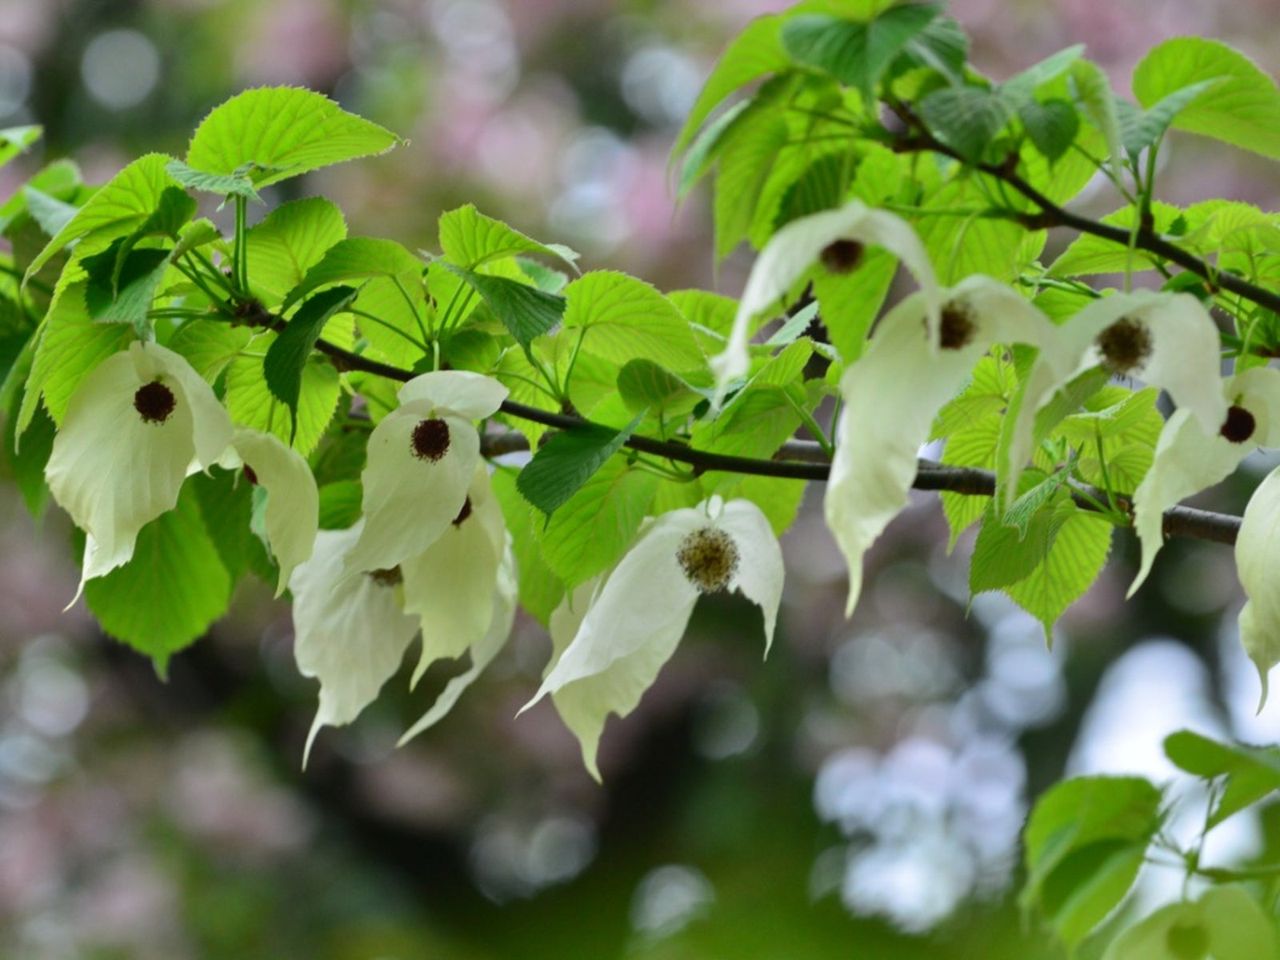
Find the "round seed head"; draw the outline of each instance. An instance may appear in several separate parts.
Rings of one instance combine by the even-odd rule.
[[[1128,374],[1140,368],[1152,353],[1152,336],[1145,323],[1132,317],[1124,316],[1099,334],[1095,342],[1104,359],[1105,365],[1115,374]]]
[[[732,538],[722,530],[712,527],[704,527],[689,534],[682,540],[677,551],[677,558],[686,577],[701,593],[713,593],[726,589],[738,567],[739,552]]]
[[[858,241],[847,239],[839,239],[830,244],[820,252],[820,261],[826,270],[834,274],[848,274],[857,268],[861,263],[864,252],[864,245]]]
[[[139,387],[134,396],[134,408],[145,423],[161,424],[167,421],[176,407],[176,398],[172,390],[158,379]]]
[[[437,418],[423,419],[415,426],[411,439],[411,450],[416,458],[432,462],[439,461],[448,451],[450,444],[450,434],[448,425],[444,420]]]
[[[958,350],[968,345],[974,338],[977,328],[972,309],[969,304],[961,300],[951,300],[942,307],[940,318],[940,338],[939,343],[942,349]]]
[[[1249,410],[1239,405],[1233,405],[1229,407],[1227,415],[1220,429],[1220,435],[1232,443],[1243,443],[1253,436],[1257,426],[1256,419]]]

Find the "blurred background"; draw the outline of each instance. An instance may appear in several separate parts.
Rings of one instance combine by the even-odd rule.
[[[101,636],[81,607],[60,613],[77,580],[66,523],[56,511],[34,526],[10,483],[0,483],[0,957],[60,958],[593,958],[1058,957],[1010,902],[1018,877],[1018,831],[1034,795],[1065,775],[1123,771],[1150,775],[1197,803],[1159,751],[1163,735],[1181,726],[1262,743],[1280,741],[1280,697],[1255,716],[1260,681],[1239,650],[1233,624],[1241,600],[1228,547],[1172,542],[1134,603],[1122,603],[1135,560],[1133,538],[1117,535],[1109,572],[1060,624],[1050,650],[1039,625],[999,595],[966,598],[968,537],[950,557],[937,498],[923,494],[873,552],[865,597],[852,621],[843,619],[844,573],[813,497],[785,543],[789,576],[778,644],[763,666],[755,608],[732,600],[703,603],[679,652],[632,718],[611,721],[602,746],[603,788],[584,774],[575,743],[547,704],[512,719],[534,689],[550,645],[537,623],[520,619],[513,644],[442,725],[398,752],[392,745],[425,701],[391,689],[350,728],[324,732],[305,776],[297,769],[317,690],[293,668],[289,612],[262,587],[242,586],[233,614],[157,679],[147,662]],[[787,5],[767,0],[0,0],[0,125],[44,123],[46,142],[0,176],[0,197],[49,157],[72,155],[96,182],[148,149],[182,154],[189,131],[208,109],[246,85],[304,83],[411,139],[411,146],[267,191],[269,203],[320,192],[344,206],[352,231],[431,247],[439,211],[467,200],[533,234],[581,249],[587,268],[621,267],[666,289],[698,284],[737,294],[749,256],[713,264],[705,194],[675,210],[666,172],[668,146],[721,46],[752,16]],[[1160,38],[1189,33],[1227,38],[1270,68],[1280,55],[1270,0],[1207,4],[1193,0],[956,0],[950,8],[974,37],[974,61],[998,80],[1070,43],[1083,42],[1125,93],[1131,66]],[[1275,208],[1280,178],[1248,156],[1182,139],[1166,152],[1161,196],[1176,203],[1222,195]],[[1280,810],[1274,805],[1215,830],[1206,858],[1217,863],[1280,857]],[[1260,461],[1200,503],[1237,513],[1268,463]],[[1180,875],[1146,872],[1132,912],[1177,895]],[[1099,214],[1111,203],[1100,189],[1082,199]]]

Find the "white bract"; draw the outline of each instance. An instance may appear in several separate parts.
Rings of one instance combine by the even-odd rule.
[[[931,335],[926,298],[918,293],[907,298],[881,320],[864,354],[845,372],[840,388],[844,403],[837,427],[836,448],[824,502],[826,521],[848,563],[850,584],[846,612],[851,614],[861,591],[863,555],[906,504],[917,470],[917,458],[940,408],[962,388],[977,361],[996,343],[1025,343],[1039,348],[1043,356],[1060,357],[1058,330],[1040,311],[1008,287],[984,276],[971,276],[944,294],[938,329]]]
[[[665,513],[649,525],[586,604],[590,586],[581,587],[553,618],[553,633],[562,651],[527,708],[550,693],[563,720],[580,740],[585,766],[599,780],[596,758],[598,743],[608,713],[626,716],[634,709],[680,641],[700,594],[738,590],[762,609],[767,652],[773,636],[784,576],[781,550],[765,516],[751,501],[713,499],[698,506]]]
[[[459,657],[485,639],[495,612],[495,585],[508,540],[500,505],[493,495],[486,466],[481,462],[476,468],[462,508],[444,532],[424,552],[401,563],[404,582],[404,611],[420,620],[423,637],[422,656],[411,681],[415,686],[432,662]]]
[[[1012,431],[1013,438],[1006,462],[999,465],[1001,491],[1006,507],[1017,488],[1018,475],[1031,452],[1035,416],[1068,380],[1087,369],[1100,365],[1115,374],[1132,377],[1167,391],[1175,405],[1195,417],[1206,434],[1212,435],[1221,427],[1228,405],[1221,392],[1220,342],[1216,325],[1200,301],[1187,294],[1138,291],[1115,294],[1095,301],[1070,318],[1060,329],[1061,355],[1043,352],[1030,372]]]
[[[484,635],[469,647],[470,665],[466,671],[450,679],[432,706],[400,739],[399,746],[435,724],[450,711],[459,698],[497,656],[510,634],[517,606],[518,584],[514,556],[508,544],[504,550],[491,593],[489,624]]]
[[[304,767],[317,732],[324,726],[339,726],[352,722],[377,695],[382,686],[397,670],[419,627],[418,619],[403,612],[399,570],[394,568],[351,574],[344,572],[345,558],[362,534],[362,521],[348,530],[319,532],[311,557],[294,569],[289,584],[293,595],[294,655],[301,674],[320,680],[320,704],[304,749]]]
[[[1242,646],[1259,671],[1262,687],[1259,710],[1267,699],[1269,670],[1280,660],[1280,592],[1277,588],[1276,573],[1280,566],[1280,467],[1268,475],[1255,491],[1245,509],[1235,547],[1238,575],[1247,600],[1239,615],[1239,629]]]
[[[283,593],[294,568],[311,556],[317,534],[319,502],[317,486],[311,470],[304,458],[273,435],[245,428],[236,428],[229,447],[218,462],[228,470],[243,467],[253,482],[261,486],[266,493],[265,520],[266,537],[279,567],[276,595]]]
[[[230,419],[211,389],[182,356],[153,343],[134,342],[128,349],[108,357],[84,378],[71,398],[44,472],[53,497],[87,535],[81,582],[104,575],[129,561],[141,527],[175,507],[183,481],[192,472],[206,469],[219,459],[233,435]]]
[[[1187,407],[1176,410],[1163,427],[1150,469],[1133,495],[1135,526],[1142,548],[1141,567],[1128,592],[1131,597],[1148,575],[1156,555],[1163,544],[1163,513],[1180,501],[1227,478],[1250,452],[1261,446],[1280,447],[1280,371],[1270,368],[1252,368],[1221,384],[1224,401],[1230,405],[1221,427],[1209,433]]]
[[[776,303],[819,257],[825,249],[840,241],[882,247],[899,258],[913,274],[924,295],[925,311],[931,325],[936,325],[939,301],[936,279],[926,251],[911,226],[903,219],[889,212],[870,208],[856,200],[839,209],[826,211],[795,220],[777,231],[764,248],[756,261],[746,284],[724,352],[710,361],[717,380],[716,403],[718,407],[732,382],[748,373],[750,363],[748,347],[752,322],[756,315]]]
[[[462,508],[480,456],[478,434],[471,421],[496,413],[508,390],[495,380],[470,372],[448,371],[424,374],[406,383],[398,393],[400,406],[385,417],[371,433],[367,448],[367,465],[362,475],[364,524],[359,539],[347,559],[348,571],[387,569],[423,552],[447,529]]]

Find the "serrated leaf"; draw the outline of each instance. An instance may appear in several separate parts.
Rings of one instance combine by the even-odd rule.
[[[6,165],[40,139],[43,134],[43,128],[39,125],[23,125],[0,129],[0,168]]]
[[[931,93],[919,103],[920,115],[931,132],[968,161],[979,161],[985,149],[1003,129],[1012,115],[1012,107],[999,92],[979,87],[963,86],[942,88]]]
[[[205,526],[193,487],[186,485],[175,508],[142,528],[131,561],[103,577],[86,582],[84,592],[86,601],[104,631],[151,658],[163,676],[170,656],[195,641],[228,609],[233,583]]]
[[[286,295],[301,283],[310,269],[320,262],[326,251],[347,237],[347,227],[341,210],[325,198],[313,197],[285,203],[273,210],[247,233],[247,264],[251,286],[269,305],[281,303]]]
[[[330,318],[347,307],[356,294],[350,287],[334,287],[320,293],[303,303],[268,348],[263,363],[264,379],[272,395],[288,407],[291,422],[289,440],[291,445],[296,437],[298,406],[302,385],[302,374],[316,344]]]
[[[170,157],[153,152],[135,160],[94,193],[75,215],[45,246],[27,268],[25,275],[28,279],[38,273],[48,261],[70,243],[78,241],[77,256],[84,257],[105,249],[116,239],[130,234],[148,220],[159,204],[165,189],[179,186],[165,169]]]
[[[625,274],[609,271],[596,271],[584,275],[566,287],[567,307],[563,316],[566,330],[585,329],[582,349],[620,366],[634,359],[646,359],[681,374],[705,369],[706,361],[685,319],[671,302],[650,285]]]
[[[520,345],[527,348],[536,338],[551,331],[560,321],[566,310],[566,298],[508,278],[478,274],[445,262],[446,267],[474,290]]]
[[[1055,277],[1072,277],[1154,269],[1155,264],[1151,256],[1140,250],[1131,250],[1124,245],[1091,235],[1083,235],[1076,238],[1050,266],[1050,274]],[[1157,233],[1166,233],[1183,211],[1171,205],[1157,201],[1152,204],[1153,228]],[[1127,205],[1101,218],[1101,223],[1132,230],[1136,217],[1134,207]]]
[[[263,542],[251,527],[255,486],[238,471],[216,469],[208,473],[197,473],[188,482],[198,503],[206,530],[233,584],[246,573],[253,572],[267,582],[275,583],[276,570]]]
[[[213,383],[222,372],[248,345],[254,334],[251,329],[213,320],[196,319],[185,323],[174,335],[168,344],[169,349],[183,356],[206,381]]]
[[[1043,102],[1031,100],[1019,107],[1018,115],[1032,143],[1049,161],[1056,161],[1066,153],[1074,142],[1079,130],[1079,117],[1073,105],[1064,100],[1053,99]]]
[[[1214,78],[1194,83],[1166,95],[1150,108],[1144,111],[1126,104],[1127,110],[1122,108],[1119,115],[1121,135],[1125,150],[1132,154],[1136,154],[1159,141],[1180,112],[1196,101],[1205,93],[1219,84],[1221,78]]]
[[[1055,478],[1047,478],[1031,486],[1022,497],[1033,497],[1021,505],[1018,525],[1005,523],[995,509],[995,500],[989,504],[976,540],[970,567],[970,590],[972,594],[1009,587],[1025,579],[1047,559],[1062,525],[1071,515],[1065,507],[1066,494],[1059,494],[1060,484],[1052,487]],[[1034,502],[1040,497],[1044,498],[1040,503]]]
[[[80,208],[76,205],[64,202],[28,184],[23,187],[19,195],[25,202],[26,210],[46,234],[51,237],[63,229],[74,219]]]
[[[843,84],[858,89],[866,103],[873,103],[875,87],[884,71],[912,38],[918,35],[938,16],[939,8],[929,4],[909,3],[891,7],[868,22],[860,22],[817,14],[797,16],[782,26],[782,46],[795,63],[825,72]]]
[[[1033,100],[1035,93],[1040,86],[1053,80],[1065,73],[1084,52],[1085,45],[1077,44],[1054,53],[1030,67],[1025,69],[1000,85],[1000,90],[1010,101],[1020,105]]]
[[[657,415],[670,415],[677,409],[686,413],[703,398],[703,394],[692,389],[684,380],[649,360],[639,359],[628,362],[622,367],[616,379],[617,390],[628,409],[635,413],[648,410]]]
[[[622,458],[615,458],[604,465],[550,518],[545,527],[536,531],[544,561],[569,589],[610,568],[621,556],[634,538],[654,496],[658,480],[653,474],[628,467]]]
[[[1213,138],[1275,159],[1280,157],[1280,92],[1271,76],[1238,51],[1219,41],[1193,37],[1180,37],[1158,44],[1138,63],[1133,76],[1133,92],[1143,107],[1152,108],[1169,95],[1204,81],[1216,80],[1211,96],[1199,97],[1182,107],[1172,119],[1172,127]]]
[[[199,125],[192,138],[185,161],[190,168],[207,173],[229,175],[244,172],[257,189],[328,165],[382,153],[401,142],[392,132],[344,110],[322,94],[296,87],[268,87],[246,90],[213,109]]]
[[[1105,72],[1097,65],[1085,60],[1078,60],[1071,64],[1070,75],[1076,97],[1085,115],[1102,134],[1107,144],[1109,157],[1115,176],[1121,176],[1123,164],[1123,149],[1116,107],[1116,100]]]
[[[288,293],[281,307],[283,312],[319,288],[331,284],[378,277],[408,277],[420,275],[425,265],[416,255],[394,241],[369,237],[351,237],[337,241],[326,250],[320,260],[307,270],[305,277]]]
[[[1088,777],[1064,781],[1051,788],[1036,802],[1024,834],[1028,878],[1020,899],[1024,907],[1038,906],[1063,940],[1074,946],[1117,906],[1129,890],[1141,866],[1147,845],[1160,826],[1160,791],[1147,780],[1130,777]]]
[[[1051,547],[1044,560],[1025,578],[1005,588],[1010,597],[1043,624],[1047,639],[1051,641],[1053,625],[1066,609],[1087,591],[1100,574],[1109,554],[1113,528],[1109,522],[1070,503],[1061,508],[1066,512]]]
[[[731,42],[716,64],[694,103],[672,149],[673,157],[683,153],[697,132],[716,107],[735,91],[765,75],[786,69],[790,62],[781,42],[780,32],[784,17],[768,15],[752,20]]]
[[[725,110],[699,133],[681,159],[676,194],[678,200],[683,200],[693,188],[712,167],[724,142],[725,137],[735,122],[750,106],[750,101],[744,100]]]
[[[236,423],[274,434],[284,442],[289,443],[304,456],[308,455],[317,443],[332,419],[338,403],[340,391],[338,374],[330,363],[322,357],[312,357],[303,368],[296,420],[296,434],[288,407],[271,393],[264,378],[262,359],[254,356],[240,356],[227,367],[225,403],[229,414]],[[258,335],[268,350],[277,334],[268,332]]]
[[[253,182],[247,174],[239,172],[217,174],[194,169],[181,161],[173,159],[166,166],[167,173],[185,187],[194,190],[225,196],[238,196],[262,203]]]
[[[575,270],[576,253],[563,246],[540,243],[502,222],[479,213],[473,204],[468,204],[441,215],[439,222],[439,238],[444,255],[455,264],[466,270],[474,271],[492,261],[523,254],[538,254],[556,258]]]
[[[149,338],[151,329],[148,314],[157,291],[169,267],[169,251],[151,248],[131,250],[117,262],[117,254],[114,247],[82,262],[89,276],[85,292],[85,303],[91,318],[100,322],[130,324],[141,339]]]
[[[572,497],[627,441],[644,417],[643,411],[626,426],[618,430],[592,424],[570,430],[559,431],[543,444],[517,477],[517,488],[527,501],[549,517]]]

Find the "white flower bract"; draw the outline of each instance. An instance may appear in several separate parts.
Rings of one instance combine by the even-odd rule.
[[[608,714],[628,715],[679,644],[701,591],[695,581],[741,593],[762,609],[767,651],[773,637],[784,577],[781,550],[765,516],[751,501],[735,500],[723,504],[716,497],[700,506],[665,513],[650,524],[599,587],[581,586],[553,616],[553,639],[561,651],[526,709],[550,693],[564,722],[579,739],[586,767],[597,780],[596,748]]]
[[[276,596],[282,594],[295,567],[310,557],[316,540],[318,525],[319,499],[314,476],[304,457],[271,434],[245,428],[236,428],[230,446],[219,461],[225,468],[247,467],[266,494],[265,519],[266,537],[279,568]]]
[[[78,384],[54,440],[45,476],[54,499],[87,535],[81,582],[104,575],[131,559],[140,528],[175,507],[184,478],[215,463],[231,439],[232,427],[228,416],[209,386],[182,356],[153,343],[134,342],[130,347],[103,360]]]
[[[507,395],[506,387],[489,378],[462,370],[427,373],[406,383],[399,391],[400,406],[381,420],[369,436],[366,467],[362,475],[364,524],[359,539],[347,559],[348,570],[389,569],[426,550],[449,526],[461,510],[480,457],[478,434],[471,421],[495,413]]]
[[[936,326],[939,299],[935,275],[924,247],[910,225],[903,219],[889,212],[868,207],[855,199],[840,209],[825,211],[795,220],[778,230],[762,251],[754,265],[741,298],[725,350],[710,361],[717,380],[716,405],[720,404],[733,381],[747,374],[750,364],[748,346],[752,321],[758,313],[773,304],[804,274],[827,247],[841,240],[882,247],[899,258],[913,274],[923,293],[926,313],[931,327]]]
[[[1240,640],[1245,651],[1258,669],[1262,687],[1259,711],[1265,704],[1268,693],[1268,673],[1280,659],[1280,592],[1277,588],[1276,573],[1280,568],[1280,467],[1266,477],[1254,492],[1244,512],[1235,548],[1238,575],[1247,600],[1239,615]]]
[[[824,501],[825,519],[849,565],[849,590],[846,613],[852,613],[861,591],[863,555],[906,504],[917,470],[918,449],[927,441],[936,413],[962,387],[979,358],[995,343],[1023,343],[1038,347],[1043,355],[1058,356],[1057,329],[1041,312],[1009,288],[985,276],[971,276],[944,294],[941,327],[933,337],[926,322],[928,305],[921,293],[910,296],[883,317],[864,355],[846,370],[840,388],[844,404],[837,426],[836,447]]]
[[[1131,597],[1144,581],[1163,542],[1163,513],[1182,500],[1227,478],[1247,455],[1260,446],[1280,447],[1280,371],[1259,366],[1245,371],[1221,385],[1225,402],[1245,412],[1253,421],[1249,435],[1237,440],[1228,439],[1219,428],[1208,434],[1187,408],[1176,409],[1163,428],[1157,443],[1152,464],[1134,494],[1134,526],[1141,543],[1142,557],[1139,571],[1128,591]]]

